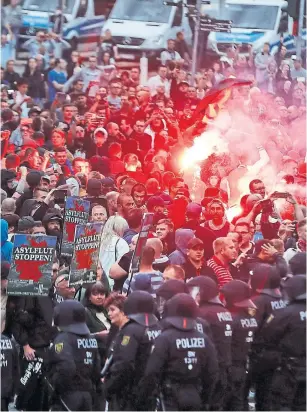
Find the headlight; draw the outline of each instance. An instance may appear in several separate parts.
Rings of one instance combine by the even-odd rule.
[[[156,46],[161,46],[163,43],[163,35],[158,35],[158,36],[151,38],[146,39],[143,44],[143,46],[150,47],[148,46],[158,47]]]

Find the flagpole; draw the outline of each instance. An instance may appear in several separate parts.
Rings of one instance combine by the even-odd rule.
[[[192,56],[192,68],[191,72],[192,76],[192,85],[194,85],[195,77],[197,69],[197,61],[198,45],[200,26],[200,12],[202,0],[197,0],[196,8],[197,12],[196,20],[195,24],[194,33],[194,38]]]
[[[296,53],[297,57],[301,57],[302,46],[303,40],[303,32],[304,14],[305,0],[300,0],[299,8],[298,25],[298,35],[296,49]]]

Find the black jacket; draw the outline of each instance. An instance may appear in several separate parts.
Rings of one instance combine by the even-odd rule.
[[[92,334],[103,331],[107,330],[106,324],[100,320],[97,316],[97,314],[105,315],[106,319],[106,323],[110,323],[107,315],[107,311],[103,308],[102,309],[92,304],[86,305],[86,323],[89,329]],[[104,361],[106,356],[107,344],[107,337],[96,336],[98,344],[98,348],[101,360]]]
[[[19,370],[18,355],[17,350],[15,345],[9,337],[1,333],[1,398],[10,398],[14,396],[16,392],[18,384],[19,374]]]
[[[28,344],[35,349],[48,347],[51,341],[53,340],[57,333],[57,328],[52,325],[53,310],[55,305],[55,300],[53,295],[42,297],[26,297],[20,299],[16,313],[13,326],[13,334],[17,342],[22,346]]]
[[[187,258],[185,263],[182,266],[185,272],[185,281],[187,281],[193,278],[200,276],[207,276],[211,278],[217,283],[217,279],[215,274],[212,268],[209,267],[204,263],[198,271],[193,264],[192,264],[188,258]]]
[[[131,320],[118,331],[113,347],[113,361],[105,380],[105,386],[107,395],[107,399],[111,400],[114,407],[119,408],[116,410],[135,410],[136,406],[135,401],[139,387],[139,381],[143,376],[148,358],[152,348],[153,341],[160,332],[160,327],[156,324],[148,328]]]
[[[162,392],[172,405],[172,410],[203,410],[204,405],[210,402],[210,398],[215,385],[218,373],[218,365],[216,353],[213,344],[207,336],[195,330],[192,325],[191,328],[183,330],[175,328],[174,326],[169,325],[162,332],[160,336],[155,340],[155,346],[148,360],[144,377],[139,384],[138,398],[141,404],[143,401],[143,410],[146,410],[146,401],[155,389],[162,388]]]
[[[45,98],[44,76],[44,74],[38,70],[36,70],[33,74],[27,73],[24,74],[24,76],[28,81],[29,86],[28,89],[28,95],[33,98]]]
[[[295,300],[284,308],[277,311],[268,318],[261,332],[261,335],[264,346],[268,348],[273,348],[281,353],[284,358],[288,358],[292,357],[301,359],[302,365],[306,365],[306,300]]]
[[[232,366],[241,365],[245,365],[247,361],[247,357],[250,349],[253,342],[255,332],[256,332],[258,327],[258,323],[253,313],[249,314],[247,309],[229,308],[230,313],[231,312],[233,320],[232,329]]]
[[[253,255],[249,255],[238,269],[233,267],[232,274],[237,273],[232,277],[248,282],[250,277],[250,271],[253,271],[255,267],[261,264],[265,263],[270,264],[276,266],[277,269],[281,278],[286,276],[288,272],[288,267],[287,263],[281,254],[276,253],[274,256],[274,262],[270,262],[264,261]]]
[[[231,366],[231,354],[232,332],[232,323],[233,321],[231,313],[224,307],[222,303],[211,303],[207,302],[205,303],[201,303],[199,307],[199,316],[207,321],[210,327],[212,336],[212,340],[215,346],[217,353],[219,363],[220,367],[227,367]]]
[[[273,313],[273,314],[277,311],[286,307],[286,302],[282,299],[281,295],[276,293],[274,290],[268,289],[264,289],[258,293],[255,291],[251,299],[257,307],[255,316],[258,322],[259,330],[262,327],[268,317]]]
[[[78,335],[66,332],[60,332],[54,340],[54,343],[50,350],[50,369],[49,374],[50,382],[53,386],[58,394],[63,394],[67,392],[80,391],[91,392],[101,388],[100,379],[100,373],[101,369],[97,340],[87,335]]]

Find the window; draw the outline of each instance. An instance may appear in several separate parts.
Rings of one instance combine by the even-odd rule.
[[[106,14],[107,6],[105,1],[98,0],[94,0],[94,12],[95,16],[105,16]]]
[[[85,17],[87,11],[88,1],[89,0],[81,0],[80,3],[79,8],[77,13],[76,18],[81,17]]]
[[[177,7],[176,8],[176,12],[174,18],[174,20],[172,26],[181,26],[182,22],[182,18],[183,12],[182,4],[181,4]]]
[[[116,2],[110,16],[112,19],[141,21],[145,22],[164,23],[168,22],[172,7],[168,6],[164,4],[164,0],[125,0]]]

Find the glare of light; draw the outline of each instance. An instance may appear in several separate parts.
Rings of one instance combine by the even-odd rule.
[[[233,206],[228,209],[226,209],[226,216],[228,221],[230,222],[234,219],[233,218],[241,214],[242,212],[242,208],[240,206],[234,205],[236,206]]]
[[[228,146],[226,142],[221,139],[218,131],[215,130],[206,132],[199,136],[194,139],[194,143],[192,147],[185,149],[185,150],[180,160],[180,165],[183,170],[193,167],[199,162],[204,160],[209,157],[213,153],[222,153],[227,152]]]

